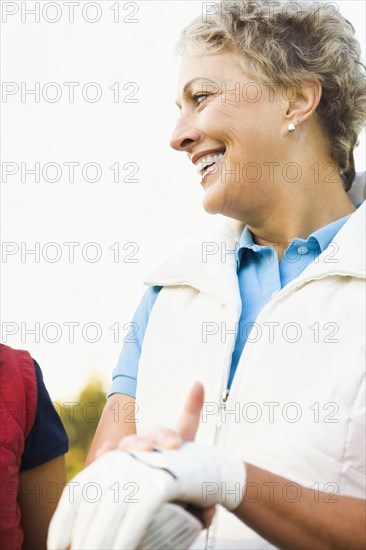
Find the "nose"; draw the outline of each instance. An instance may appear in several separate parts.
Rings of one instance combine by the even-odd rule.
[[[178,121],[176,126],[171,136],[170,145],[174,150],[185,152],[189,152],[193,144],[200,140],[202,134],[195,128],[192,125],[189,121],[189,117],[182,117]]]

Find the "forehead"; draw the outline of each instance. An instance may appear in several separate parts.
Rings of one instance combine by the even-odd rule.
[[[197,79],[203,81],[206,79],[219,83],[230,81],[236,78],[243,78],[243,71],[238,62],[234,54],[229,50],[222,50],[221,52],[204,54],[195,56],[185,56],[182,58],[179,70],[177,86],[177,97],[180,98],[183,93],[185,86],[193,80]]]

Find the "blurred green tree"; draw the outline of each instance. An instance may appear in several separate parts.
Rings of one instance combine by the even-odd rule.
[[[104,407],[106,402],[106,393],[102,383],[99,379],[92,378],[81,391],[78,397],[73,401],[59,403],[61,402],[54,403],[57,409],[65,428],[69,438],[69,451],[66,456],[66,465],[67,479],[69,480],[82,470],[88,452],[97,426]]]

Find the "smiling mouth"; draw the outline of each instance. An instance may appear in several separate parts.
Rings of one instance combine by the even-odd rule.
[[[222,151],[213,155],[208,155],[204,157],[197,162],[197,171],[199,175],[203,177],[205,175],[214,172],[217,166],[222,160],[226,151]]]

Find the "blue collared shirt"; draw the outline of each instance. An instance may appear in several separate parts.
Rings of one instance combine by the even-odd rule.
[[[294,279],[329,246],[334,237],[352,214],[350,214],[315,231],[306,239],[295,238],[290,242],[279,263],[276,250],[271,246],[262,246],[254,243],[250,230],[245,226],[242,232],[236,252],[237,272],[241,298],[243,307],[240,316],[237,336],[232,358],[228,387],[230,388],[242,351],[257,317],[263,307],[287,284]],[[129,342],[127,337],[120,354],[119,360],[113,372],[113,380],[109,395],[116,393],[122,393],[135,397],[138,366],[142,344],[151,310],[162,287],[158,286],[150,286],[145,292],[140,302],[133,318],[133,333],[137,328],[137,334],[134,334],[134,342]]]

